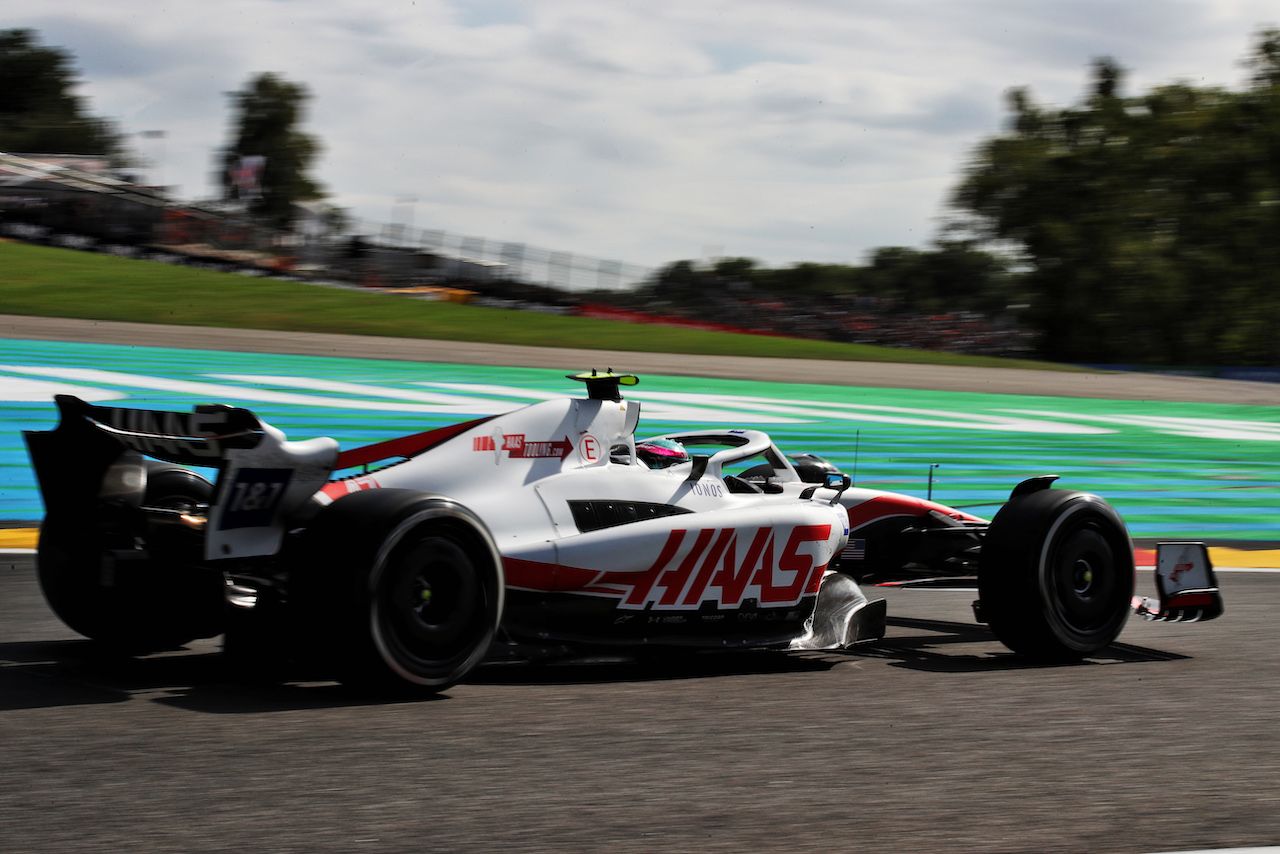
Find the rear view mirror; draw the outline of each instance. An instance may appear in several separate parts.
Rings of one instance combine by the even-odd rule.
[[[824,484],[825,488],[831,489],[841,493],[851,486],[851,479],[849,475],[842,473],[835,472],[826,474]]]
[[[821,488],[833,490],[837,493],[836,498],[851,486],[852,481],[849,475],[837,472],[826,473],[821,484],[815,484],[803,490],[799,497],[803,499],[810,499]],[[834,504],[835,499],[831,499]]]

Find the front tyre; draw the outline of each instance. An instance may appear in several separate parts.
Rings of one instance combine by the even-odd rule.
[[[981,615],[1001,642],[1015,652],[1033,660],[1051,662],[1077,660],[1105,648],[1119,635],[1129,614],[1134,587],[1133,549],[1125,526],[1117,511],[1099,497],[1085,493],[1047,489],[1014,498],[997,513],[983,542],[978,574]]]
[[[313,518],[291,573],[291,584],[311,647],[342,682],[368,688],[415,687],[422,691],[441,691],[459,681],[484,659],[501,619],[504,591],[500,556],[490,534],[477,516],[455,501],[410,490],[379,489],[353,493],[338,500]]]

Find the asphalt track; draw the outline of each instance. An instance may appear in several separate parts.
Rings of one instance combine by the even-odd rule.
[[[582,662],[548,666],[490,666],[434,701],[395,702],[356,697],[324,682],[268,687],[236,684],[223,672],[216,639],[140,659],[115,659],[60,625],[40,599],[28,555],[0,556],[0,851],[603,851],[1147,852],[1280,844],[1280,756],[1275,709],[1280,666],[1272,619],[1280,605],[1280,576],[1261,572],[1223,572],[1227,616],[1204,626],[1131,622],[1114,648],[1080,665],[1044,668],[1023,666],[971,619],[972,591],[887,590],[891,626],[885,642],[852,654],[703,656],[659,663]],[[1209,394],[1210,381],[1155,382],[1144,379],[1116,395]],[[106,332],[135,336],[130,343],[166,344],[149,329]],[[989,391],[1008,381],[998,374],[966,379]],[[424,359],[447,362],[460,348],[447,345]],[[0,322],[2,336],[51,338],[48,328],[27,337]],[[456,360],[512,357],[485,349]],[[768,367],[801,382],[800,366]],[[872,384],[866,366],[858,366],[857,384]],[[682,373],[632,362],[628,369]],[[211,347],[187,335],[177,346]]]
[[[885,642],[856,654],[735,654],[669,662],[487,667],[437,699],[417,702],[370,701],[317,682],[265,688],[238,684],[225,677],[216,640],[141,659],[113,659],[64,628],[44,607],[27,556],[0,565],[0,843],[5,851],[521,852],[1144,852],[1274,844],[1280,840],[1280,758],[1275,707],[1280,658],[1273,632],[1280,582],[1273,574],[1223,573],[1227,617],[1201,626],[1130,622],[1117,646],[1084,664],[1046,668],[1023,667],[971,619],[969,591],[889,590],[891,625]]]

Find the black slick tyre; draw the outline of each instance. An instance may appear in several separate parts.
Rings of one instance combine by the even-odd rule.
[[[308,649],[306,657],[345,683],[362,689],[431,692],[443,690],[459,681],[485,658],[502,616],[504,590],[500,556],[490,534],[476,515],[453,500],[411,490],[375,489],[344,496],[312,518],[290,570],[290,590]]]
[[[1014,498],[997,513],[984,540],[979,565],[979,598],[981,617],[1005,646],[1028,659],[1045,662],[1071,662],[1100,651],[1116,639],[1130,614],[1134,585],[1133,547],[1122,519],[1110,505],[1095,495],[1063,490],[1045,489]]]

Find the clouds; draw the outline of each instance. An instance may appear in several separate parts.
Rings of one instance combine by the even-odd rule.
[[[855,263],[877,245],[926,245],[969,151],[1001,126],[1004,90],[1027,85],[1039,101],[1063,105],[1080,97],[1092,58],[1111,55],[1130,71],[1130,92],[1182,78],[1198,85],[1237,86],[1245,75],[1239,64],[1270,12],[1269,3],[1219,0],[897,1],[776,0],[591,4],[567,0],[403,0],[371,5],[353,0],[233,0],[215,5],[179,0],[160,7],[131,0],[113,4],[63,0],[54,12],[37,0],[11,0],[6,26],[30,26],[77,57],[92,112],[119,120],[129,132],[164,128],[163,179],[191,198],[210,195],[214,155],[228,136],[228,99],[252,74],[275,70],[313,93],[306,128],[325,144],[316,175],[338,203],[369,220],[390,221],[396,198],[416,196],[413,224],[649,265],[702,255],[704,246],[781,265],[803,260]]]

